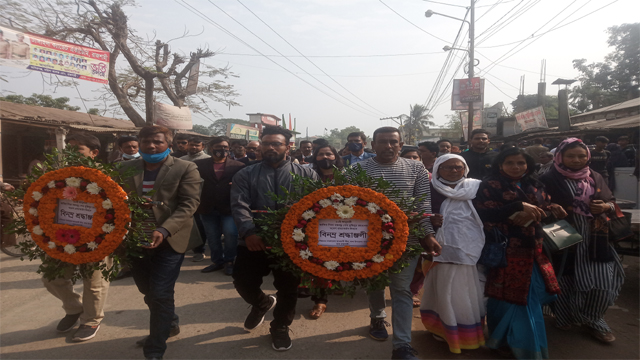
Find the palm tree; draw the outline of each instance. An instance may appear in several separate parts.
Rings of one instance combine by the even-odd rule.
[[[428,110],[424,105],[416,104],[410,107],[410,111],[406,121],[404,124],[404,130],[407,138],[405,141],[410,144],[412,144],[416,141],[418,137],[422,136],[423,132],[428,129],[429,126],[433,126],[437,125],[429,119],[433,118],[433,116],[427,113]]]

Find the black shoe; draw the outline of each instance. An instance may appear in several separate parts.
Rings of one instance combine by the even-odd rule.
[[[251,312],[247,317],[244,323],[244,328],[246,331],[250,331],[256,328],[263,323],[266,313],[270,310],[274,308],[277,302],[275,295],[269,295],[270,302],[269,306],[263,309],[260,309],[254,306],[252,306]]]
[[[224,268],[224,264],[212,264],[208,266],[201,270],[202,273],[207,273],[214,272],[220,270]]]
[[[383,319],[371,319],[369,333],[372,338],[379,341],[383,341],[388,339],[388,333],[386,329],[390,324]]]
[[[176,327],[171,327],[169,337],[173,337],[179,334],[180,332],[180,327],[178,326],[174,326]],[[137,341],[136,340],[136,345],[141,347],[144,346],[145,343],[148,337],[149,336],[145,336],[145,337]]]
[[[78,314],[69,315],[68,313],[58,324],[57,327],[57,332],[64,333],[69,331],[72,330],[76,323],[82,313]]]
[[[279,328],[271,328],[270,331],[272,338],[272,346],[274,350],[279,351],[284,351],[289,350],[292,346],[292,342],[289,336],[289,328],[286,326]]]
[[[228,276],[229,276],[233,275],[233,271],[234,263],[232,262],[226,262],[224,266],[224,274]]]
[[[72,341],[76,342],[80,342],[89,340],[95,337],[97,333],[100,328],[100,325],[92,326],[82,324],[78,329],[74,335],[72,339]]]
[[[406,345],[404,346],[399,348],[392,351],[392,359],[396,359],[417,360],[417,351],[413,349],[410,345]]]

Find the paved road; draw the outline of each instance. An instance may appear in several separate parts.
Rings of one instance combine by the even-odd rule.
[[[165,358],[171,359],[227,358],[248,359],[264,358],[355,359],[389,359],[391,354],[391,343],[374,341],[368,337],[367,328],[369,323],[366,296],[361,292],[353,299],[331,296],[327,312],[318,320],[310,320],[307,315],[313,303],[308,299],[302,299],[298,302],[296,318],[292,326],[293,349],[283,353],[272,351],[266,323],[252,333],[246,333],[241,327],[249,308],[238,296],[229,278],[220,273],[203,274],[199,272],[208,262],[192,263],[187,255],[176,289],[177,311],[181,318],[181,334],[170,340]],[[0,356],[4,359],[129,359],[142,358],[142,350],[135,346],[135,341],[147,335],[148,311],[131,278],[123,279],[112,284],[105,309],[106,316],[97,337],[85,343],[71,343],[71,333],[58,335],[55,331],[56,324],[64,315],[58,300],[46,292],[36,271],[37,265],[1,254],[0,260]],[[607,311],[607,319],[618,340],[611,345],[600,344],[592,340],[584,330],[562,332],[553,327],[553,319],[547,319],[547,330],[550,341],[550,356],[557,359],[635,359],[639,359],[639,269],[638,258],[627,258],[624,262],[628,278],[616,306]],[[415,309],[413,327],[413,345],[419,352],[419,358],[444,358],[467,359],[495,358],[496,354],[487,349],[465,351],[460,355],[451,354],[445,344],[437,342],[425,332]],[[275,293],[270,278],[265,278],[266,292]],[[266,320],[273,318],[270,312]]]

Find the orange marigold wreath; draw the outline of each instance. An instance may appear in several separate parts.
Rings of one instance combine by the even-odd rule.
[[[371,278],[390,268],[402,255],[405,250],[409,233],[406,215],[397,205],[382,194],[368,189],[350,185],[341,185],[319,189],[305,196],[290,208],[281,227],[281,238],[283,249],[290,258],[302,271],[324,279],[343,281]],[[367,246],[362,248],[356,247],[327,247],[318,245],[318,219],[342,219],[369,220]]]
[[[131,220],[129,207],[125,202],[127,195],[119,185],[99,170],[81,166],[75,166],[47,172],[31,184],[24,197],[25,221],[34,242],[52,258],[76,265],[100,261],[115,251],[127,234],[127,225]],[[92,219],[92,228],[55,223],[56,208],[59,199],[63,199],[93,203],[96,209]]]

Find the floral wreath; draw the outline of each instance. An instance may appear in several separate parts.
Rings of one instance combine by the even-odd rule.
[[[29,207],[24,216],[27,228],[36,244],[50,257],[75,265],[98,262],[114,252],[127,235],[127,228],[131,222],[130,209],[126,202],[127,194],[117,183],[97,169],[80,166],[74,166],[51,171],[44,174],[31,184],[24,196],[25,211]],[[93,215],[91,228],[60,224],[55,224],[56,208],[59,199],[63,199],[93,203],[96,209]]]
[[[282,246],[285,252],[302,271],[323,279],[342,281],[351,281],[355,279],[365,279],[374,277],[393,266],[401,257],[405,250],[409,233],[406,215],[397,205],[382,194],[369,189],[350,185],[342,185],[323,188],[306,195],[289,209],[281,227]],[[319,245],[319,219],[345,219],[368,220],[367,247],[327,247]]]

